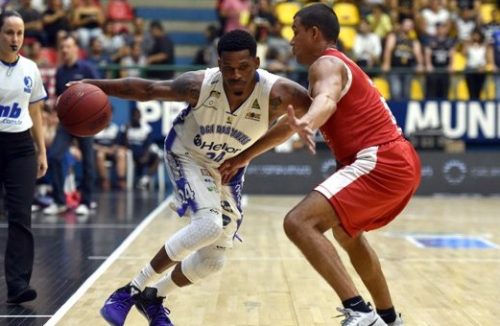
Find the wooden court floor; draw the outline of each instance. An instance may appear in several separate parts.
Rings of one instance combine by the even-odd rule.
[[[405,325],[432,326],[472,325],[491,326],[500,324],[497,320],[500,298],[500,198],[480,198],[452,197],[432,198],[416,197],[398,219],[385,228],[366,235],[379,254],[398,310],[402,313]],[[177,326],[248,325],[285,326],[339,325],[341,319],[336,318],[339,301],[327,285],[311,268],[301,254],[286,237],[282,229],[282,220],[287,210],[299,201],[300,197],[250,196],[245,211],[245,217],[241,232],[243,243],[235,243],[223,272],[199,284],[184,288],[167,298],[166,304],[171,310],[171,319]],[[188,221],[176,218],[165,205],[154,216],[142,225],[143,229],[130,236],[128,245],[120,247],[117,255],[112,255],[92,280],[88,281],[53,317],[47,325],[105,325],[98,312],[103,302],[114,289],[127,283],[164,242],[166,238]],[[144,318],[133,309],[125,325],[148,325]],[[364,297],[370,299],[359,279],[354,278]],[[347,262],[346,256],[342,253],[343,260]],[[353,268],[347,265],[353,274]]]

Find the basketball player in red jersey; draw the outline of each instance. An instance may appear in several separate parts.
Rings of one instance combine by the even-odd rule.
[[[288,118],[290,127],[300,135],[311,151],[315,152],[314,133],[319,128],[328,146],[339,163],[338,170],[319,185],[288,213],[284,222],[284,228],[287,235],[303,253],[309,262],[337,293],[344,307],[337,309],[346,316],[341,325],[360,326],[403,325],[401,318],[396,314],[388,287],[377,255],[364,236],[364,232],[380,228],[392,221],[404,208],[418,187],[420,179],[420,164],[418,156],[411,144],[404,139],[385,101],[364,72],[352,61],[335,47],[339,32],[339,24],[335,13],[323,3],[303,7],[294,17],[292,47],[298,62],[309,66],[309,91],[313,101],[307,113],[299,119],[293,114],[293,108],[289,106]],[[370,293],[376,307],[374,312],[360,295],[331,242],[324,236],[324,232],[331,229],[336,240],[347,252],[352,264]],[[242,162],[246,163],[261,152],[265,140],[261,139],[259,150],[250,148],[238,158],[224,163],[220,168],[223,175],[228,174]]]

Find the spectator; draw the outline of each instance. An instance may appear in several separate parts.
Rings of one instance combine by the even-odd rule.
[[[107,127],[94,136],[94,147],[96,158],[96,162],[99,180],[100,180],[101,189],[108,192],[111,188],[111,179],[108,172],[108,168],[106,164],[107,160],[113,162],[116,169],[117,183],[118,189],[122,190],[126,189],[126,162],[127,148],[119,144],[120,138],[120,129],[118,125],[112,122]]]
[[[356,62],[360,67],[365,68],[372,68],[379,64],[381,56],[382,50],[380,37],[376,34],[371,31],[369,23],[366,19],[362,19],[360,23],[358,32],[356,38],[354,42],[353,51],[353,55]]]
[[[425,53],[426,71],[429,72],[426,79],[426,97],[429,99],[447,99],[449,90],[450,80],[449,72],[453,71],[453,57],[455,50],[455,40],[449,36],[449,24],[445,23],[443,24],[438,24],[436,36],[430,37],[428,43],[425,47]],[[435,71],[436,67],[439,71]]]
[[[100,78],[102,78],[109,75],[105,70],[108,64],[112,62],[109,56],[105,53],[103,45],[103,41],[98,37],[93,37],[90,41],[90,47],[89,51],[87,55],[87,61],[92,64],[94,68],[97,72]]]
[[[464,8],[460,10],[458,15],[455,19],[455,26],[456,30],[457,38],[459,42],[469,41],[473,31],[477,26],[477,20],[478,18],[476,12],[471,8]]]
[[[482,88],[483,88],[486,78],[486,74],[485,74],[488,58],[487,54],[488,46],[485,40],[485,36],[479,29],[475,29],[472,33],[471,39],[469,42],[465,43],[463,51],[467,60],[465,77],[469,93],[469,98],[472,100],[479,100]]]
[[[217,50],[217,45],[219,32],[217,27],[214,25],[208,25],[205,31],[206,44],[198,50],[193,61],[193,65],[203,65],[209,67],[213,67],[217,66],[217,61],[218,57]]]
[[[120,74],[121,77],[142,77],[144,68],[147,64],[147,59],[142,50],[140,42],[134,42],[131,47],[129,55],[122,58],[120,63],[121,67]]]
[[[153,37],[153,46],[147,57],[147,64],[153,66],[152,69],[147,71],[147,77],[153,79],[171,79],[175,72],[171,69],[165,70],[165,68],[159,69],[155,69],[154,65],[173,65],[175,62],[174,49],[174,45],[172,41],[164,31],[164,29],[160,21],[153,21],[150,27],[150,31]]]
[[[111,21],[106,21],[104,25],[103,35],[99,38],[101,38],[104,49],[105,52],[110,59],[111,62],[115,63],[119,63],[122,58],[128,54],[128,48],[126,45],[126,41],[125,37],[121,34],[121,30],[114,27],[122,28]]]
[[[82,154],[83,172],[83,176],[81,184],[82,195],[82,199],[75,211],[77,215],[88,215],[90,211],[93,189],[95,162],[93,146],[93,137],[75,137],[69,134],[61,125],[57,130],[55,138],[49,150],[48,156],[50,162],[49,167],[52,173],[52,183],[54,200],[53,204],[44,209],[44,214],[53,215],[67,211],[64,189],[64,183],[65,177],[62,162],[65,155],[73,140],[76,139]],[[87,78],[93,79],[99,77],[91,64],[86,61],[79,59],[79,49],[76,38],[68,34],[61,42],[60,47],[60,52],[62,65],[58,67],[56,74],[56,96],[61,95],[66,88],[66,84],[71,81]]]
[[[416,68],[417,71],[423,71],[423,57],[420,42],[412,37],[414,30],[414,25],[412,19],[405,19],[394,33],[389,34],[386,41],[383,59],[382,70],[386,72],[391,71],[389,75],[391,94],[392,99],[398,100],[409,99],[411,91],[411,85],[413,77],[412,70]],[[396,71],[392,70],[396,67]]]
[[[141,113],[137,108],[132,111],[131,121],[124,133],[125,138],[124,142],[132,152],[135,170],[135,179],[138,180],[137,187],[144,188],[148,186],[151,181],[153,175],[156,173],[160,158],[158,146],[152,142],[152,130],[150,125],[141,119]]]
[[[132,33],[125,36],[126,42],[129,46],[137,42],[141,43],[142,53],[150,53],[153,46],[154,40],[153,42],[153,37],[150,32],[151,31],[146,30],[145,25],[144,19],[142,17],[136,16],[132,23]]]
[[[225,18],[225,23],[223,31],[225,33],[237,29],[241,29],[246,27],[246,22],[242,22],[242,14],[249,14],[251,4],[249,0],[223,0],[220,5],[220,15]]]
[[[45,11],[42,16],[43,27],[46,33],[46,46],[54,48],[57,48],[57,34],[59,30],[70,31],[70,22],[68,18],[68,12],[64,10],[62,0],[48,0],[47,7]]]
[[[45,32],[43,28],[43,24],[42,17],[41,13],[35,9],[31,5],[31,0],[20,0],[20,7],[18,11],[21,16],[22,16],[25,23],[25,29],[24,34],[26,39],[34,38],[39,41],[42,45],[46,45],[46,39]]]
[[[418,24],[418,29],[422,37],[423,42],[426,43],[429,37],[432,37],[436,35],[436,29],[438,24],[444,24],[450,22],[450,12],[442,5],[441,0],[429,0],[429,5],[421,10],[419,17],[417,18]]]
[[[387,35],[393,30],[393,27],[390,16],[384,12],[384,7],[381,5],[375,5],[373,9],[372,13],[367,16],[366,18],[370,25],[372,31],[379,36],[381,40],[384,40]]]
[[[105,15],[102,8],[92,0],[83,0],[74,8],[72,22],[73,27],[77,33],[79,43],[86,51],[89,47],[91,37],[101,37],[103,33],[102,30],[102,26],[105,21]]]
[[[490,59],[493,65],[493,70],[495,73],[494,78],[495,84],[495,88],[496,100],[500,100],[500,10],[495,8],[492,12],[492,16],[493,18],[492,22],[485,26],[487,32],[490,45],[490,49],[489,53],[493,57]]]

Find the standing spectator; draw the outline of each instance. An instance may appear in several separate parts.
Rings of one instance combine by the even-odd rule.
[[[164,29],[160,21],[153,21],[150,26],[150,30],[153,37],[153,46],[147,57],[147,61],[148,65],[153,65],[152,69],[147,71],[147,77],[153,79],[169,79],[173,77],[174,71],[170,69],[165,71],[165,68],[159,69],[155,69],[154,65],[173,65],[175,62],[174,49],[174,45],[172,41],[164,31]]]
[[[422,40],[425,44],[429,38],[435,36],[438,23],[439,24],[444,24],[450,22],[450,12],[445,8],[440,0],[429,0],[429,6],[422,9],[418,18],[418,29],[422,36]]]
[[[103,33],[102,30],[102,26],[105,21],[105,15],[103,10],[100,5],[95,3],[94,0],[82,0],[73,10],[72,24],[77,33],[79,44],[86,50],[88,49],[91,37],[101,37]]]
[[[146,57],[142,51],[141,44],[138,42],[134,42],[131,46],[129,55],[121,59],[120,63],[121,67],[120,74],[121,77],[142,77],[144,68],[147,64],[147,60]]]
[[[90,39],[90,47],[87,56],[87,61],[93,65],[95,70],[98,72],[100,78],[109,77],[105,70],[108,64],[112,62],[108,54],[104,51],[103,42],[99,37],[95,37]]]
[[[46,45],[46,39],[45,32],[43,28],[43,22],[41,13],[31,6],[31,0],[20,0],[20,7],[18,12],[22,17],[24,21],[25,27],[24,25],[25,30],[24,32],[25,38],[33,38],[39,41],[42,45]]]
[[[381,40],[384,40],[387,35],[393,30],[393,27],[390,16],[384,12],[384,7],[381,5],[374,6],[371,14],[367,15],[366,19],[370,24],[371,30],[380,37]]]
[[[44,214],[53,215],[67,211],[64,189],[64,184],[65,176],[62,162],[66,153],[70,146],[73,139],[76,139],[82,154],[83,168],[83,176],[81,184],[82,198],[80,205],[77,207],[75,212],[79,215],[89,215],[93,190],[95,163],[93,144],[93,137],[77,137],[70,134],[61,126],[59,126],[53,143],[49,150],[49,160],[51,164],[53,194],[54,198],[54,203],[43,210]],[[62,61],[62,65],[58,67],[56,74],[56,96],[61,95],[66,88],[66,84],[71,81],[86,78],[94,79],[99,77],[97,73],[91,64],[78,58],[79,50],[75,37],[71,35],[67,35],[61,42],[60,47],[60,53]]]
[[[159,150],[157,145],[152,142],[152,129],[150,125],[141,119],[141,113],[137,108],[132,111],[131,121],[124,132],[125,138],[124,142],[132,152],[135,170],[135,179],[138,180],[137,185],[140,188],[146,188],[151,181],[152,177],[155,173],[160,159]]]
[[[391,94],[391,98],[396,100],[409,99],[411,91],[411,84],[413,77],[412,70],[416,68],[417,71],[423,71],[423,57],[420,42],[416,39],[411,38],[414,31],[414,25],[412,19],[404,19],[401,23],[396,32],[389,34],[386,40],[383,59],[382,70],[386,72],[390,71],[389,76]],[[393,71],[394,68],[400,71]]]
[[[437,33],[435,37],[430,37],[428,42],[424,49],[425,53],[426,71],[429,73],[426,78],[426,98],[431,99],[447,99],[449,90],[450,80],[449,72],[453,71],[453,57],[455,50],[455,40],[449,36],[449,24],[445,23],[437,25]],[[435,71],[436,67],[439,71]]]
[[[469,41],[473,31],[477,26],[477,20],[478,18],[476,12],[471,8],[462,8],[455,19],[455,25],[458,42],[462,42]]]
[[[47,8],[42,16],[43,27],[46,33],[46,46],[54,48],[57,48],[57,33],[62,30],[66,31],[70,31],[70,22],[68,18],[68,14],[63,7],[62,0],[49,0],[47,4]]]
[[[100,181],[101,189],[107,191],[111,189],[111,178],[108,172],[108,169],[106,165],[106,161],[112,161],[116,170],[116,175],[118,180],[117,187],[121,190],[126,189],[126,157],[127,149],[123,146],[119,144],[121,136],[119,126],[112,122],[94,137],[94,148],[96,156],[96,161],[98,174]]]
[[[35,63],[19,54],[24,38],[24,23],[20,14],[14,11],[4,10],[0,15],[0,79],[0,105],[2,118],[0,122],[0,188],[4,189],[3,195],[5,208],[7,213],[8,231],[6,249],[4,258],[5,270],[5,280],[7,284],[7,304],[19,304],[36,299],[37,294],[30,286],[34,257],[34,241],[31,229],[31,209],[36,179],[41,177],[46,173],[47,164],[42,116],[43,101],[46,97],[40,73]]]
[[[353,55],[356,62],[360,67],[365,68],[372,68],[379,64],[381,56],[382,50],[380,37],[376,34],[371,31],[369,23],[366,19],[362,19],[359,26],[359,30],[357,34],[354,42],[353,51]]]
[[[223,32],[226,33],[233,30],[245,28],[246,24],[242,24],[242,14],[249,14],[251,5],[249,0],[223,0],[220,5],[220,15],[225,18],[225,23]]]
[[[490,50],[489,53],[491,57],[491,61],[493,65],[495,88],[495,94],[496,100],[500,100],[500,10],[495,8],[492,12],[493,21],[485,26],[485,29],[487,33],[490,46]]]
[[[488,50],[488,46],[485,41],[485,36],[479,29],[475,29],[472,33],[471,40],[464,45],[464,52],[467,60],[465,77],[469,93],[469,98],[472,100],[479,100],[482,88],[483,88],[486,78],[486,74],[485,74],[488,58],[487,52]]]

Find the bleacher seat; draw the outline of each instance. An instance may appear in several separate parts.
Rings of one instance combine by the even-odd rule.
[[[381,77],[375,77],[372,79],[375,86],[384,98],[388,100],[392,97],[391,96],[389,84],[385,78]]]
[[[341,26],[339,36],[339,40],[341,41],[345,51],[350,51],[352,48],[354,44],[357,33],[356,28],[349,26]]]
[[[358,7],[354,3],[339,2],[335,2],[332,8],[337,15],[339,22],[340,26],[354,26],[359,24],[360,20],[360,15]]]
[[[288,41],[289,41],[293,38],[294,34],[292,27],[288,25],[284,26],[283,26],[281,30],[281,36]]]
[[[422,82],[420,78],[418,77],[416,77],[412,79],[410,92],[410,96],[411,100],[423,100],[424,98],[424,91],[422,86]]]
[[[281,24],[286,25],[292,25],[293,23],[293,18],[296,13],[301,9],[301,5],[299,3],[295,2],[280,2],[275,5],[275,13],[277,18]]]
[[[496,7],[495,3],[482,3],[480,6],[479,13],[480,19],[483,24],[487,24],[493,21],[492,11],[497,8]]]

